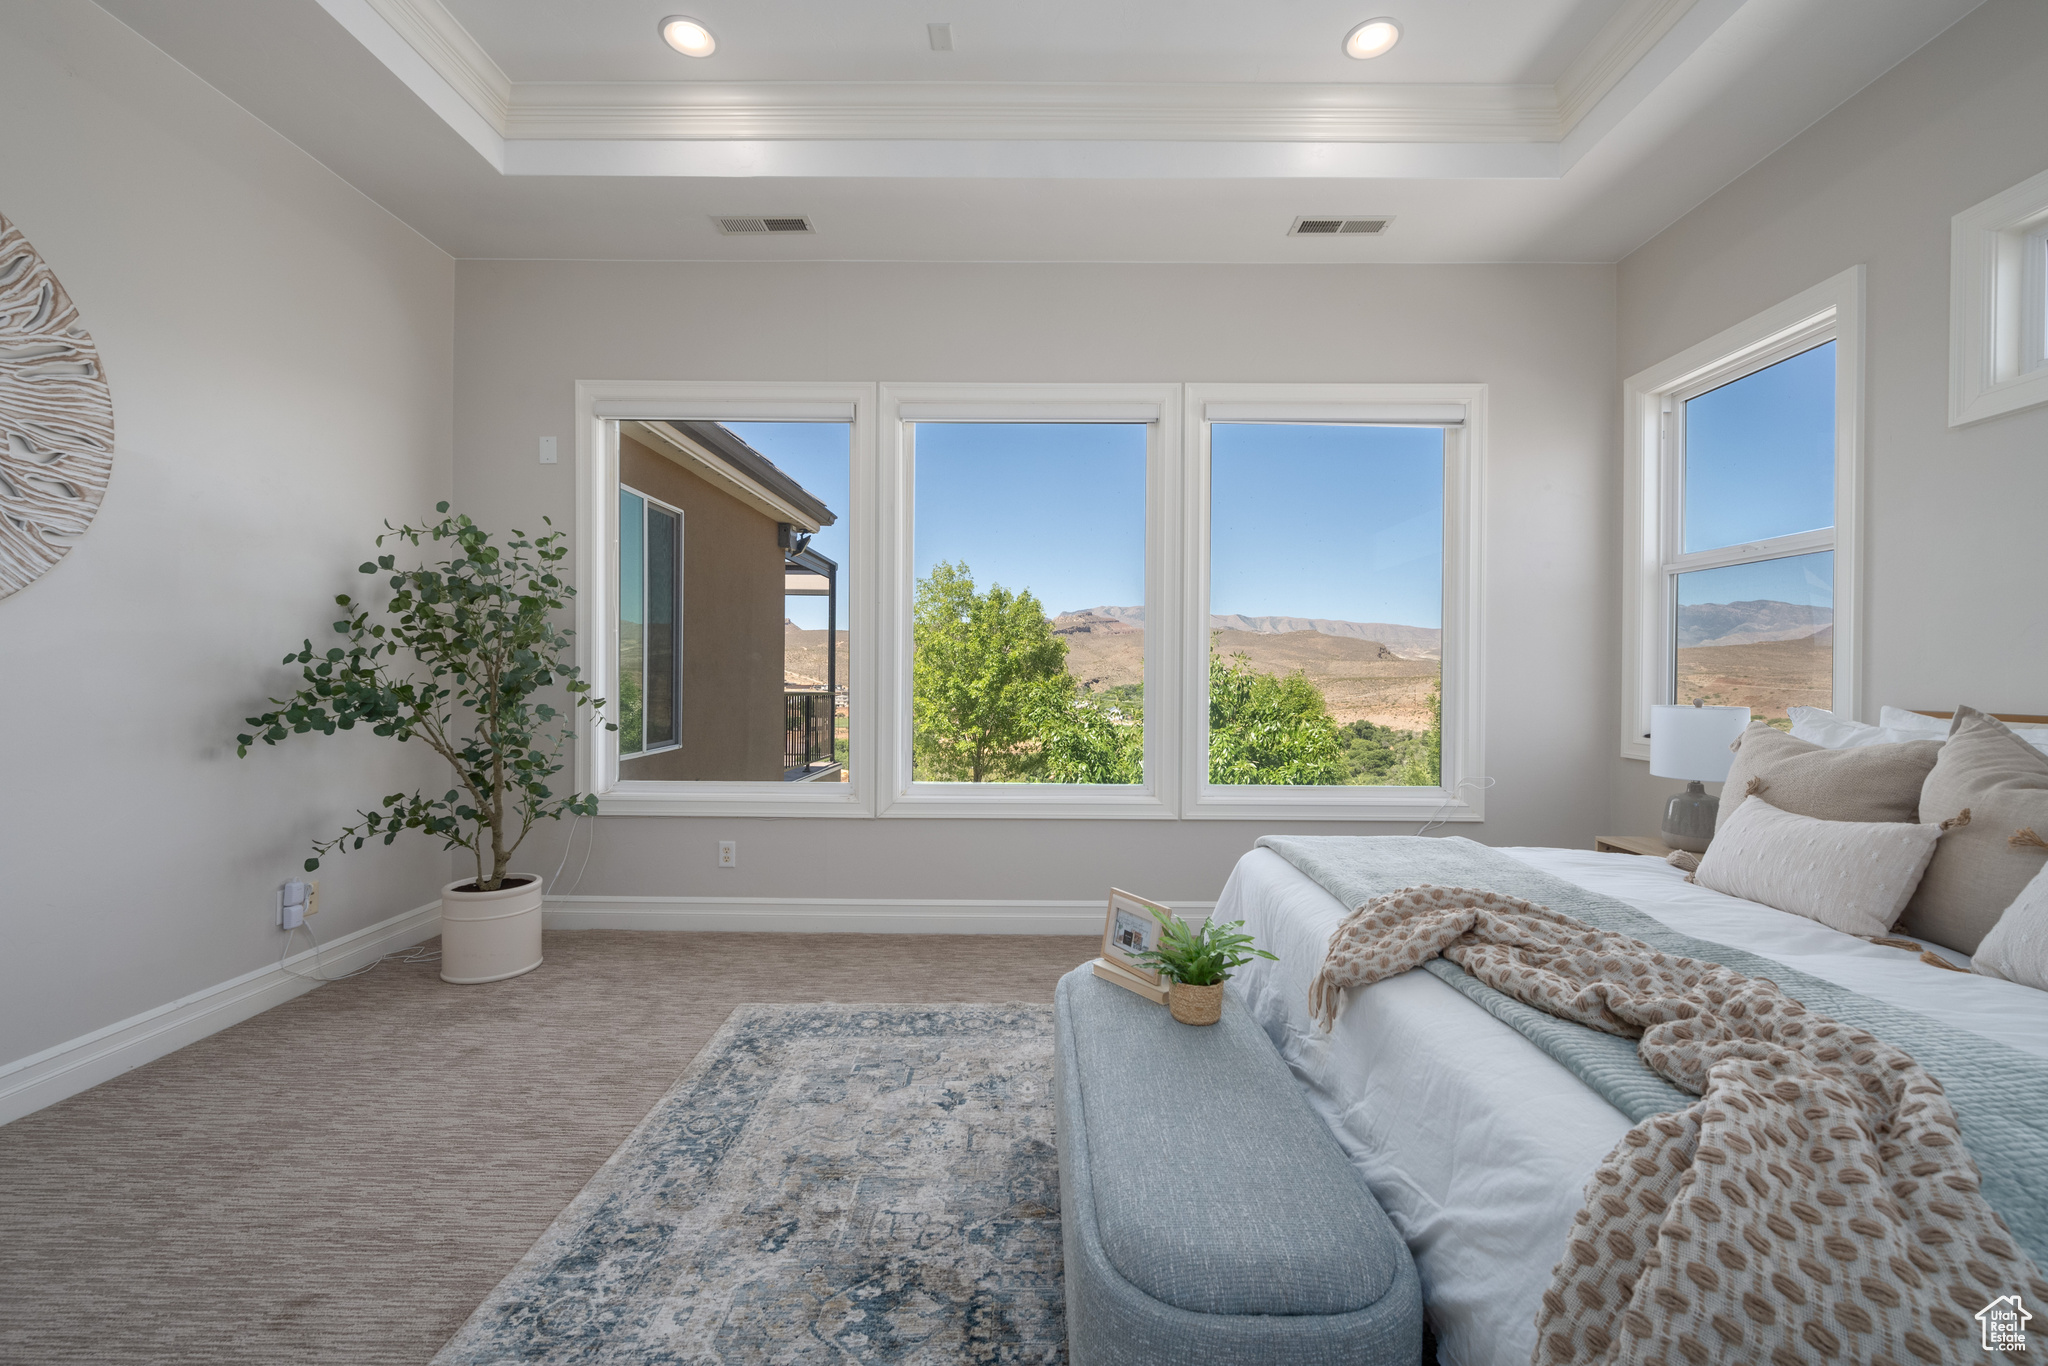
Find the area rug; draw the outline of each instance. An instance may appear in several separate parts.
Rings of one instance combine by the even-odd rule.
[[[741,1005],[678,1081],[434,1359],[435,1366],[520,1362],[676,1366],[809,1366],[813,1363],[1063,1363],[1065,1356],[1052,1091],[1052,1010],[1047,1005]]]

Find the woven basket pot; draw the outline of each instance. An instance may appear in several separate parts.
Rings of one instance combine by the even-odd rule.
[[[1224,988],[1222,984],[1196,985],[1175,981],[1170,984],[1168,1001],[1170,1013],[1175,1020],[1187,1025],[1210,1025],[1218,1022],[1221,1014]]]

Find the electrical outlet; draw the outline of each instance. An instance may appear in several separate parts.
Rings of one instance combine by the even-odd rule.
[[[304,915],[309,918],[318,913],[319,907],[320,882],[316,879],[308,882],[309,891],[304,911]]]
[[[539,437],[538,450],[539,463],[543,465],[553,465],[558,463],[557,437],[553,436]]]
[[[737,864],[736,840],[720,840],[718,846],[718,866],[722,868],[736,868]]]

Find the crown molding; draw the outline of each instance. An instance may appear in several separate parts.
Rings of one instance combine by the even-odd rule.
[[[1552,91],[1544,86],[1143,85],[980,83],[552,83],[515,85],[504,132],[515,139],[844,140],[1032,140],[1521,142],[1553,140],[1557,126]]]
[[[364,0],[462,100],[505,139],[593,143],[661,141],[1019,141],[1544,143],[1561,141],[1665,37],[1698,0],[1627,0],[1553,85],[1401,85],[703,82],[514,83],[439,0]]]
[[[509,77],[439,0],[366,0],[367,4],[481,116],[503,137],[512,112],[514,86]]]
[[[1693,7],[1697,0],[1627,0],[1558,78],[1553,91],[1558,137],[1569,133],[1671,30]]]

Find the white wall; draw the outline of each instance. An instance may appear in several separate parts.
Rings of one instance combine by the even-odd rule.
[[[1615,568],[1614,276],[1611,267],[1323,267],[569,263],[463,261],[457,271],[457,504],[489,525],[572,522],[572,465],[538,466],[535,437],[554,433],[570,450],[572,383],[578,379],[1485,381],[1491,383],[1487,614],[1489,821],[1453,829],[1493,843],[1587,844],[1603,817],[1616,629],[1603,605]],[[1235,859],[1274,824],[1058,821],[764,820],[600,817],[580,895],[1086,900],[1115,883],[1168,899],[1213,900]],[[551,871],[564,832],[550,827],[530,838],[524,866]],[[717,839],[740,840],[740,868],[714,868]],[[1414,828],[1333,824],[1296,827],[1325,833],[1408,832]]]
[[[112,384],[118,446],[110,492],[88,535],[51,573],[0,605],[0,1065],[272,963],[280,953],[270,897],[347,807],[432,775],[423,759],[366,736],[302,739],[238,762],[232,740],[244,716],[287,682],[278,660],[304,636],[322,634],[382,518],[426,513],[450,486],[453,261],[116,21],[82,0],[14,0],[0,11],[0,206],[58,272],[99,346]],[[423,840],[328,861],[317,928],[329,939],[434,900],[448,860]]]
[[[1867,406],[1864,696],[1871,721],[1881,705],[1945,710],[1960,702],[1995,711],[2048,714],[2048,407],[1957,429],[1947,427],[1950,216],[2048,168],[2048,8],[2034,0],[1993,0],[1629,257],[1620,267],[1620,372],[1632,374],[1856,263],[1867,265]],[[1619,832],[1655,831],[1665,795],[1683,785],[1648,777],[1646,764],[1612,757],[1611,822]],[[1619,584],[1607,596],[1619,618]]]

